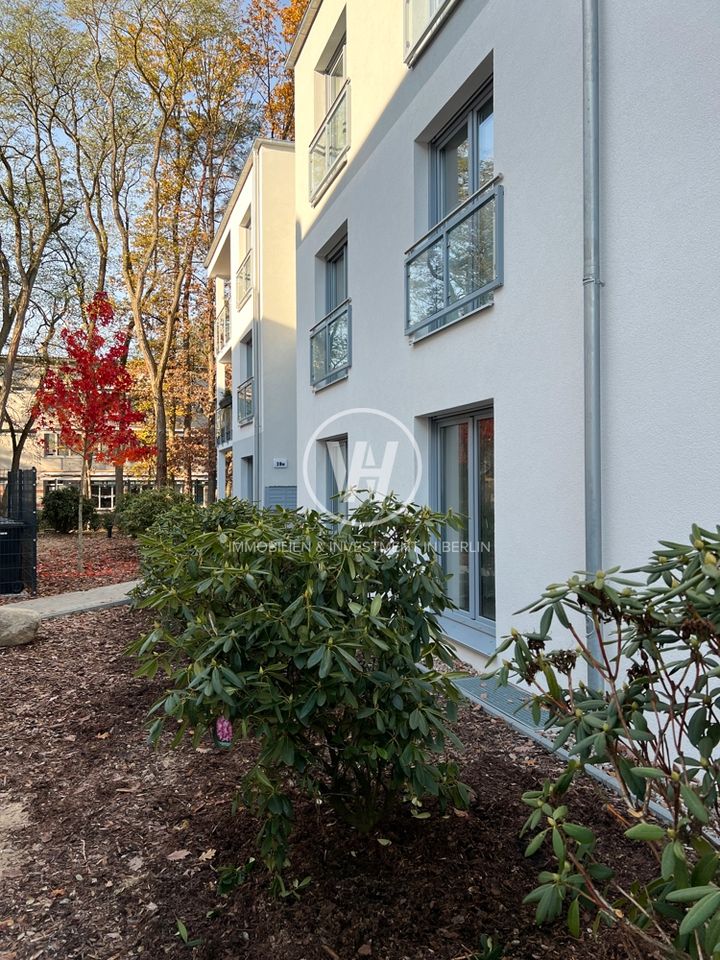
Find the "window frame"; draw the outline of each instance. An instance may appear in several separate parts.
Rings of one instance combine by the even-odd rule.
[[[468,503],[472,510],[469,514],[469,543],[479,545],[481,524],[480,505],[478,423],[482,420],[495,420],[494,405],[487,404],[479,407],[437,418],[432,421],[432,448],[433,468],[431,474],[431,500],[438,511],[443,510],[443,465],[441,440],[443,428],[469,422],[468,465]],[[478,568],[480,554],[477,549],[469,554],[469,610],[446,610],[440,618],[448,625],[451,636],[458,633],[453,627],[460,627],[457,639],[482,652],[489,652],[495,649],[497,629],[497,606],[494,620],[479,614],[481,591],[481,582]],[[495,479],[496,453],[495,434],[493,430],[493,480]],[[495,603],[497,604],[497,570],[494,562],[493,579],[495,587]],[[493,555],[496,562],[496,532],[494,527],[493,536]],[[440,558],[443,570],[447,569],[442,552]],[[493,496],[493,518],[497,515]]]
[[[352,304],[349,295],[349,265],[348,238],[346,234],[322,257],[324,274],[325,315],[310,328],[309,335],[310,359],[310,379],[312,388],[316,391],[346,378],[352,365]],[[328,367],[329,349],[329,329],[341,317],[345,312],[347,316],[348,336],[347,363],[332,370]],[[324,354],[325,358],[324,374],[316,379],[313,360],[313,342],[315,337],[324,334],[325,346]],[[342,256],[344,263],[345,298],[339,301],[336,275],[334,268]]]
[[[431,226],[436,226],[462,207],[472,197],[490,184],[496,178],[495,169],[492,177],[484,182],[480,182],[477,161],[479,150],[479,116],[489,102],[493,103],[492,115],[494,118],[494,78],[491,76],[463,107],[455,113],[452,119],[430,143],[429,221]],[[449,210],[443,210],[441,201],[444,190],[444,181],[440,154],[449,142],[464,125],[468,133],[470,182],[468,198]]]
[[[349,465],[348,456],[349,458],[348,434],[323,439],[326,475],[325,488],[325,498],[326,510],[340,521],[348,519],[348,501],[339,499],[340,489],[337,484],[329,444],[337,444],[344,455],[346,478],[348,473]]]

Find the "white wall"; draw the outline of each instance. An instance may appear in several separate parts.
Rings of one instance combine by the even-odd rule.
[[[298,274],[298,459],[315,429],[333,413],[370,404],[397,415],[413,432],[429,460],[428,414],[492,399],[495,411],[497,636],[517,622],[512,613],[539,594],[544,585],[584,566],[583,419],[582,69],[581,5],[573,0],[554,0],[552,6],[520,0],[463,0],[412,70],[402,63],[402,4],[378,0],[347,0],[348,73],[351,85],[351,146],[346,167],[315,209],[308,202],[307,147],[315,131],[314,68],[345,3],[324,0],[296,67]],[[720,13],[710,0],[689,4],[681,17],[671,0],[603,3],[602,35],[605,523],[607,563],[641,560],[663,534],[683,537],[691,519],[715,522],[720,451],[715,440],[720,403],[711,373],[720,342],[715,312],[720,226],[717,186]],[[491,307],[411,347],[405,336],[403,253],[427,228],[427,152],[423,143],[443,118],[443,110],[491,56],[494,76],[496,169],[505,187],[505,280]],[[349,285],[353,314],[353,363],[348,379],[314,394],[309,383],[308,330],[322,315],[316,254],[346,219],[349,245]],[[310,493],[299,479],[299,502],[310,503]],[[431,496],[426,473],[417,499]],[[330,431],[343,433],[342,419]]]

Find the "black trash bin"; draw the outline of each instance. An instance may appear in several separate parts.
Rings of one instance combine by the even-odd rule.
[[[22,565],[22,555],[24,523],[6,518],[0,518],[0,594],[19,594],[24,588]]]

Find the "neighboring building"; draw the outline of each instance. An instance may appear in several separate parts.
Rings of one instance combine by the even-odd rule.
[[[19,465],[25,469],[35,468],[37,472],[37,506],[41,509],[43,498],[48,491],[64,485],[81,486],[81,458],[71,453],[54,432],[33,427],[24,444]],[[18,436],[28,421],[43,367],[30,358],[22,357],[17,363],[13,378],[13,388],[8,405],[8,415]],[[101,511],[114,510],[116,493],[115,469],[112,464],[95,461],[90,472],[90,495],[96,508]],[[0,475],[11,469],[13,458],[13,441],[7,420],[0,431]],[[154,485],[147,477],[132,474],[132,466],[125,469],[124,486],[126,492]],[[207,503],[207,473],[196,473],[192,491],[195,502]],[[184,489],[184,481],[174,480],[174,484],[180,491]]]
[[[446,630],[468,655],[490,652],[516,619],[513,612],[538,596],[547,584],[585,566],[584,280],[584,276],[583,83],[583,4],[574,0],[312,0],[288,60],[295,73],[296,123],[298,503],[305,506],[331,505],[338,487],[367,480],[468,517],[466,529],[447,534],[445,562],[457,611],[443,618]],[[720,18],[715,0],[695,0],[681,11],[669,0],[600,3],[600,194],[602,309],[602,424],[603,564],[642,562],[660,537],[685,539],[692,521],[714,527],[720,503],[720,393],[714,385],[720,346],[717,293],[720,270],[720,192],[717,187]]]
[[[295,403],[296,394],[294,153],[292,143],[257,139],[231,197],[205,264],[216,287],[216,343],[218,398],[217,425],[218,465],[218,496],[237,496],[266,505],[295,506],[297,481]]]

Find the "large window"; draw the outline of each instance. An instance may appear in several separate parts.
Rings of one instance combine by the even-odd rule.
[[[351,306],[348,294],[347,243],[343,241],[325,261],[325,302],[326,314],[320,322],[313,327],[310,333],[311,355],[311,382],[314,387],[319,388],[346,377],[351,363]]]
[[[416,339],[465,316],[492,302],[492,291],[502,284],[502,188],[495,182],[492,86],[488,85],[478,97],[431,145],[430,207],[434,226],[406,254],[407,315],[405,331]]]
[[[43,439],[43,450],[44,456],[58,456],[62,457],[71,456],[71,452],[67,446],[61,442],[57,434],[49,432],[44,434]]]
[[[442,512],[452,510],[462,517],[461,529],[446,526],[441,545],[441,552],[446,573],[450,575],[449,594],[458,608],[459,615],[481,627],[485,624],[489,628],[495,620],[495,533],[494,510],[494,420],[492,411],[488,410],[439,421],[436,430],[437,471],[436,476],[438,509]]]
[[[340,162],[349,148],[349,83],[346,73],[346,47],[344,39],[329,62],[322,75],[324,82],[324,100],[325,114],[309,147],[310,175],[310,200],[317,201],[340,167]]]

